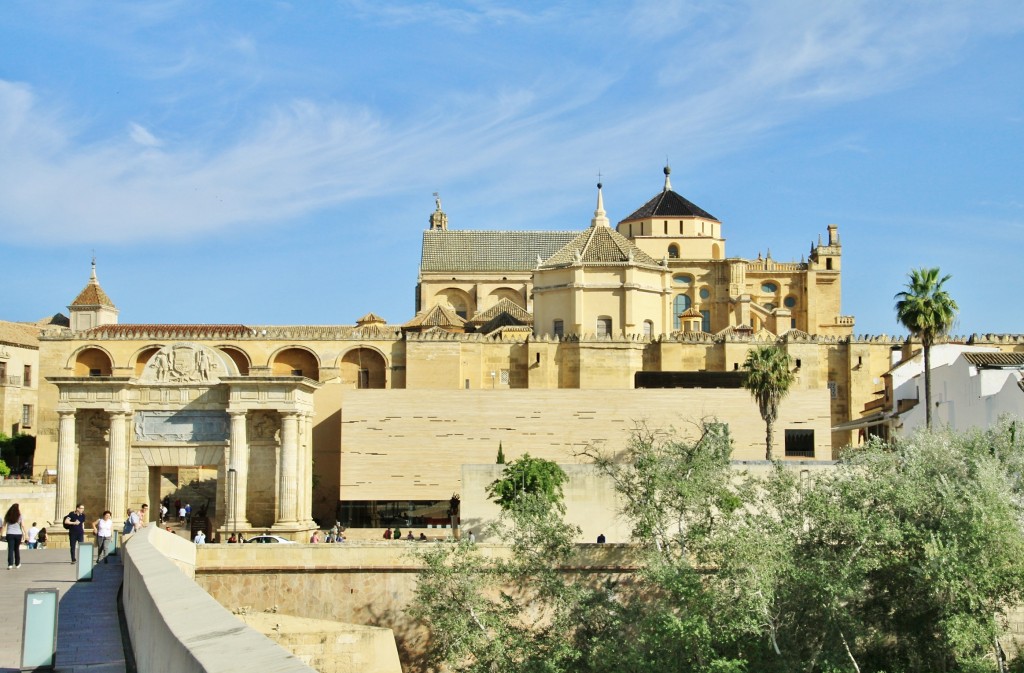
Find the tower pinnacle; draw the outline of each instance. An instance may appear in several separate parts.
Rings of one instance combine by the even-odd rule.
[[[663,170],[665,177],[665,182],[663,190],[665,193],[672,190],[670,179],[671,168],[667,163]]]
[[[597,186],[598,191],[597,196],[597,204],[591,224],[591,227],[597,227],[599,226],[610,227],[610,222],[605,212],[603,202],[602,183],[598,181]]]

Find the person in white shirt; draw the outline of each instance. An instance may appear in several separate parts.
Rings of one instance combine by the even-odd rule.
[[[107,557],[112,550],[112,542],[113,524],[111,512],[108,510],[103,512],[102,518],[96,520],[93,525],[98,551],[96,562],[97,564],[102,559],[105,564],[109,562]]]
[[[34,521],[28,531],[27,542],[29,549],[38,549],[39,542],[38,537],[40,529]]]
[[[199,530],[193,540],[196,545],[200,545],[205,544],[206,538],[204,532],[201,530]]]

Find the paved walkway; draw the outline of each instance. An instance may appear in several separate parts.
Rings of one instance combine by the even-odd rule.
[[[110,563],[96,565],[91,582],[75,582],[76,566],[71,564],[68,549],[22,550],[22,568],[14,570],[0,570],[0,610],[5,626],[0,631],[0,673],[20,671],[25,590],[31,588],[57,588],[60,596],[58,611],[58,641],[55,671],[65,673],[125,673],[126,669],[117,604],[117,596],[123,573],[120,557],[112,557]],[[0,547],[6,552],[6,545],[0,542]]]

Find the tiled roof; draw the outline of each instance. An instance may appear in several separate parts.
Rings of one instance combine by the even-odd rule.
[[[430,307],[418,313],[414,318],[403,325],[403,328],[427,328],[431,327],[452,328],[463,328],[466,321],[456,314],[455,311],[446,306],[435,304]]]
[[[97,282],[91,280],[75,299],[70,306],[101,306],[114,307],[113,302]]]
[[[579,233],[571,240],[549,258],[545,260],[541,266],[547,268],[571,265],[578,262],[586,264],[614,264],[633,263],[646,266],[660,266],[660,264],[628,239],[609,227],[603,226],[596,226]]]
[[[39,341],[38,337],[39,329],[31,324],[4,321],[0,321],[0,343],[16,346],[23,346],[34,349],[38,348]]]
[[[691,307],[681,314],[680,315],[681,318],[703,318],[701,312],[695,307]]]
[[[979,367],[1024,367],[1024,353],[988,352],[975,352],[971,353],[964,353],[964,358],[973,365]]]
[[[196,337],[217,335],[222,337],[239,336],[252,336],[253,328],[241,325],[197,324],[114,324],[95,327],[83,332],[90,336],[118,337],[135,336],[148,338],[158,334],[164,337]]]
[[[624,222],[652,217],[699,217],[719,221],[715,217],[694,204],[671,189],[667,189],[658,194],[630,215],[620,221]]]
[[[532,327],[525,325],[505,325],[486,332],[488,337],[496,337],[501,338],[507,335],[513,335],[520,338],[520,340],[532,335]]]
[[[424,230],[420,271],[456,272],[489,271],[528,271],[536,267],[538,258],[545,260],[575,236],[577,232],[565,231],[466,231]]]
[[[386,324],[387,321],[383,318],[371,312],[365,315],[357,320],[356,323],[357,325],[361,326],[369,324]]]
[[[472,324],[479,325],[487,322],[505,313],[510,316],[521,324],[533,324],[533,315],[506,297],[501,299],[495,304],[487,309],[476,314],[468,321]]]

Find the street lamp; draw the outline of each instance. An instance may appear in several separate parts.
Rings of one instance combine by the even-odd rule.
[[[235,539],[238,540],[237,521],[237,472],[235,468],[228,468],[231,503],[231,525]]]

